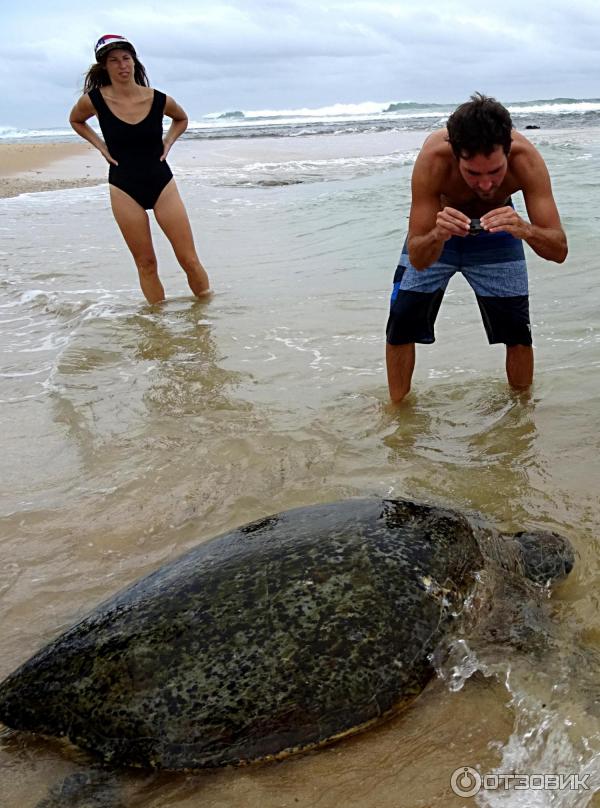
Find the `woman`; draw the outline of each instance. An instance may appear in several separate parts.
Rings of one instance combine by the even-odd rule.
[[[192,292],[200,298],[210,293],[208,277],[198,258],[188,217],[166,159],[172,145],[187,128],[188,119],[184,111],[173,99],[150,87],[143,65],[138,61],[134,47],[124,36],[106,35],[99,39],[95,47],[96,62],[86,74],[83,94],[71,111],[70,124],[76,132],[99,150],[109,164],[109,182],[112,211],[137,266],[142,290],[149,303],[164,301],[165,293],[157,272],[157,261],[153,246],[147,209],[153,209],[156,220],[173,247],[177,260],[185,272]],[[104,140],[86,123],[93,115],[97,116]],[[173,119],[171,125],[163,140],[163,114]]]

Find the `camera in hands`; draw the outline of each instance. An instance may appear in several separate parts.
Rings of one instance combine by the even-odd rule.
[[[481,233],[485,232],[485,230],[481,223],[479,218],[471,219],[468,235],[477,235]]]

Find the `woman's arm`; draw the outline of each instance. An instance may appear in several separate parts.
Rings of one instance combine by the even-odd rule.
[[[77,102],[71,111],[69,119],[70,124],[76,133],[89,142],[102,153],[109,164],[118,165],[117,161],[112,158],[105,143],[93,129],[87,124],[87,120],[96,114],[96,112],[87,94],[84,94]]]
[[[164,114],[171,118],[172,122],[163,140],[164,150],[160,159],[165,160],[174,142],[186,131],[188,124],[188,119],[186,114],[182,107],[174,101],[171,97],[167,96],[164,110]]]

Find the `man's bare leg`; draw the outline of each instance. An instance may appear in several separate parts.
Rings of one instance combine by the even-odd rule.
[[[407,395],[410,390],[412,377],[415,364],[415,343],[409,343],[397,345],[392,345],[386,342],[386,354],[387,374],[390,397],[393,403],[399,403]]]
[[[533,380],[534,358],[532,346],[522,345],[506,345],[506,372],[508,381],[511,386],[518,390],[524,390],[531,386]]]

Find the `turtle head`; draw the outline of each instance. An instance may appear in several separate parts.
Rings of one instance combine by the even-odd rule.
[[[575,555],[572,545],[568,539],[554,532],[536,531],[521,531],[511,536],[518,544],[520,549],[519,558],[521,568],[524,575],[533,582],[544,585],[549,582],[554,583],[567,577],[574,566]]]

